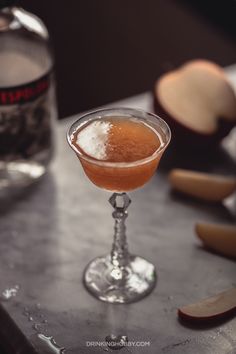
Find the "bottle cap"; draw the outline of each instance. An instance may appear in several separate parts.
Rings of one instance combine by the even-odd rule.
[[[13,6],[17,1],[18,0],[0,0],[0,9],[7,7]]]

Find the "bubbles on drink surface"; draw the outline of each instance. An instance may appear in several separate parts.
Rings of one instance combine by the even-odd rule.
[[[108,134],[112,124],[108,121],[102,121],[96,120],[98,121],[94,121],[78,132],[76,139],[76,144],[81,149],[88,155],[96,159],[102,160],[106,160],[106,146],[108,139],[109,134]]]
[[[72,142],[77,149],[88,156],[98,160],[110,162],[132,162],[144,159],[151,156],[164,145],[162,137],[158,132],[149,125],[140,119],[136,118],[124,117],[107,117],[100,120],[98,119],[88,123],[73,134]]]

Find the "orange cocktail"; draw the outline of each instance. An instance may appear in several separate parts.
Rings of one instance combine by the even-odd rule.
[[[144,185],[151,177],[154,173],[162,155],[157,153],[164,145],[162,132],[154,129],[151,125],[139,118],[117,117],[108,117],[102,119],[95,119],[78,128],[73,134],[72,139],[72,143],[74,147],[78,152],[78,156],[83,166],[85,173],[93,183],[99,187],[109,190],[116,191],[129,191]]]
[[[137,301],[151,292],[156,283],[156,273],[154,265],[144,258],[129,253],[126,238],[126,230],[125,221],[127,217],[127,210],[131,200],[125,192],[143,186],[154,174],[162,155],[169,143],[171,135],[168,125],[159,117],[154,114],[135,109],[123,108],[113,108],[90,112],[78,118],[71,126],[67,135],[68,142],[78,157],[88,178],[98,187],[114,192],[108,200],[114,209],[112,215],[115,220],[115,233],[111,252],[107,255],[98,257],[91,261],[84,271],[84,283],[89,292],[102,301],[113,303],[127,303]]]

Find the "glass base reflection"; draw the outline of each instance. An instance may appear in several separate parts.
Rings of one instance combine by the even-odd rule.
[[[111,261],[111,255],[99,257],[90,262],[84,273],[84,283],[89,292],[97,298],[103,301],[111,303],[129,303],[140,300],[151,292],[155,286],[157,278],[154,265],[141,257],[130,255],[127,265],[123,267],[114,267]]]

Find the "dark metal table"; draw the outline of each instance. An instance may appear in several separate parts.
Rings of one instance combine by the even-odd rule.
[[[0,338],[6,349],[11,353],[25,354],[38,353],[60,353],[60,350],[53,349],[39,333],[48,337],[53,336],[58,345],[66,348],[66,353],[76,354],[97,353],[111,350],[101,346],[85,345],[89,341],[104,341],[106,336],[112,333],[119,335],[127,335],[130,341],[147,342],[145,346],[132,346],[123,348],[121,353],[146,353],[231,354],[236,353],[236,320],[232,319],[225,323],[218,324],[214,327],[197,328],[185,326],[178,321],[176,309],[181,306],[236,285],[235,262],[203,250],[194,233],[194,225],[196,221],[201,220],[233,223],[233,217],[223,205],[208,205],[172,194],[166,179],[165,169],[161,168],[144,188],[131,193],[132,200],[127,221],[130,251],[148,259],[156,265],[158,272],[158,283],[153,293],[142,301],[127,305],[113,305],[100,302],[87,293],[82,284],[82,276],[85,265],[94,257],[109,252],[112,240],[113,230],[112,209],[107,201],[109,194],[93,186],[86,178],[75,155],[68,147],[65,138],[67,128],[71,122],[70,118],[59,124],[57,131],[57,152],[49,172],[33,190],[13,201],[1,201],[0,210],[0,291],[11,288],[15,289],[15,296],[7,301],[3,300],[0,309]],[[116,105],[139,107],[150,110],[152,96],[148,93],[121,102]]]

